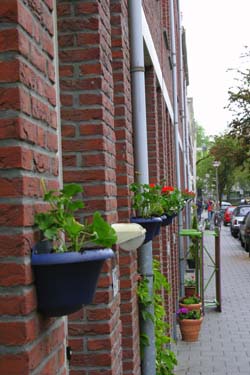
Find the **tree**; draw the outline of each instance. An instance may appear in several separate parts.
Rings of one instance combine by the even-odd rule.
[[[227,196],[229,194],[235,182],[235,178],[236,174],[234,173],[236,169],[239,165],[243,165],[244,161],[240,144],[238,139],[234,138],[228,134],[226,134],[219,136],[215,136],[214,143],[210,150],[210,154],[215,160],[220,161],[220,165],[218,168],[218,180],[219,200],[222,201],[222,195],[224,192]]]
[[[196,129],[197,139],[196,137],[197,145],[196,161],[197,177],[197,190],[200,191],[206,192],[207,190],[211,191],[213,183],[211,179],[207,179],[207,175],[211,172],[213,168],[212,165],[213,157],[209,154],[209,150],[212,144],[210,137],[206,135],[205,130],[200,124],[196,124]]]
[[[244,69],[237,69],[236,72],[237,78],[236,76],[235,80],[237,84],[235,88],[231,88],[228,92],[229,96],[227,108],[232,112],[233,118],[229,125],[229,133],[232,137],[236,138],[239,142],[244,151],[245,159],[250,159],[250,71],[249,67]],[[241,56],[244,60],[249,60],[250,54],[249,50]]]

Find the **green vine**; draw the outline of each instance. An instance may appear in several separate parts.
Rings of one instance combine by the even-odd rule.
[[[141,308],[140,311],[143,321],[149,319],[154,323],[155,335],[156,363],[156,375],[173,375],[174,366],[178,363],[175,355],[167,346],[171,341],[170,337],[166,335],[169,325],[165,320],[166,313],[164,306],[164,301],[161,292],[163,291],[170,292],[170,286],[165,277],[160,271],[160,262],[154,259],[153,262],[153,272],[154,276],[153,287],[153,297],[151,298],[149,294],[148,279],[142,278],[139,282],[137,292]],[[141,333],[140,336],[141,353],[143,357],[144,348],[149,345],[149,338],[145,333]],[[148,307],[153,304],[154,306],[154,316],[148,311]]]

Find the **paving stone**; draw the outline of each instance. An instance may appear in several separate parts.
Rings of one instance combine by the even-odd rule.
[[[250,261],[249,254],[243,250],[238,239],[236,239],[231,236],[229,227],[221,227],[221,262],[222,312],[217,312],[214,307],[205,308],[205,315],[200,334],[199,341],[195,343],[187,343],[182,341],[179,329],[177,326],[177,342],[172,346],[177,355],[178,364],[175,369],[175,375],[250,375]],[[215,298],[215,281],[213,280],[208,286],[205,292],[205,299],[212,302]],[[209,252],[214,258],[214,238],[211,236],[204,235],[204,245]],[[211,263],[208,256],[204,254],[205,264],[205,285],[212,272]]]

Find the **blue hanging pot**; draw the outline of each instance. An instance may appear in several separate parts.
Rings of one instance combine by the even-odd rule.
[[[130,220],[131,223],[137,223],[139,224],[146,229],[146,234],[144,242],[144,244],[150,241],[152,241],[155,236],[159,235],[162,221],[161,217],[152,217],[148,218],[136,217],[131,217]]]
[[[110,248],[104,249],[84,250],[83,252],[43,253],[37,251],[37,245],[32,249],[31,262],[34,271],[38,305],[38,310],[45,315],[51,317],[62,316],[70,314],[78,310],[84,305],[90,304],[93,300],[95,293],[99,276],[101,272],[102,267],[105,260],[114,256],[114,252]]]
[[[166,226],[171,225],[173,220],[173,216],[170,216],[166,214],[165,214],[161,216],[162,221],[161,225],[164,226]]]

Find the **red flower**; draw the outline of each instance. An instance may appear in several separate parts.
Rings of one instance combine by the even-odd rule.
[[[162,193],[164,193],[174,191],[174,188],[171,186],[165,186],[163,187],[162,188]]]
[[[150,188],[154,188],[155,186],[155,184],[149,184]]]

